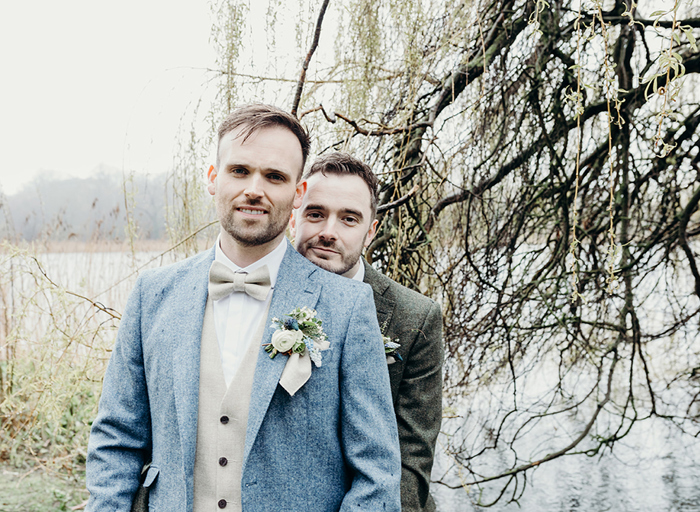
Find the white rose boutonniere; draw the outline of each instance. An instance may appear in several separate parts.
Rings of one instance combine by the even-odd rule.
[[[279,353],[287,355],[298,354],[302,357],[307,355],[318,368],[322,365],[322,359],[321,352],[328,349],[330,345],[322,327],[322,321],[316,317],[316,312],[308,307],[294,309],[283,321],[274,317],[272,327],[278,328],[273,334],[269,344],[263,346],[273,359]]]
[[[292,350],[294,346],[303,341],[303,332],[296,330],[278,330],[273,333],[271,340],[272,347],[279,352],[284,353]]]

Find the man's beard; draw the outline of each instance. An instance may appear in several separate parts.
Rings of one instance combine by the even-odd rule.
[[[342,251],[336,246],[334,242],[326,242],[317,238],[316,240],[310,240],[300,246],[299,252],[316,265],[323,269],[336,274],[341,275],[347,272],[356,264],[362,253],[363,245],[356,251],[349,253]],[[337,251],[340,256],[340,261],[330,260],[320,258],[314,253],[310,249],[317,246],[327,248]]]
[[[246,220],[237,220],[233,217],[237,208],[252,206],[259,206],[260,202],[250,202],[227,210],[220,209],[219,214],[221,227],[237,242],[242,246],[247,247],[253,247],[262,245],[272,241],[278,236],[285,231],[288,223],[288,216],[281,215],[276,216],[273,212],[277,210],[268,207],[268,213],[264,214],[268,221],[266,225],[261,225],[251,229],[245,229]]]

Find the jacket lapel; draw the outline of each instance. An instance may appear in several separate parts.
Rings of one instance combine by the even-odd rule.
[[[294,250],[287,241],[287,250],[281,263],[272,297],[267,323],[262,338],[262,344],[270,343],[272,335],[276,328],[272,326],[272,318],[282,318],[296,308],[307,307],[315,310],[321,290],[321,284],[315,281],[314,274],[321,271]],[[244,468],[256,437],[269,406],[288,358],[284,355],[278,355],[272,360],[260,345],[250,401],[243,466]]]
[[[385,280],[383,276],[372,267],[363,258],[363,263],[365,267],[365,271],[364,282],[372,286],[378,322],[382,334],[388,334],[391,325],[393,312],[395,307],[395,302],[383,296],[389,285]]]
[[[200,363],[200,352],[202,328],[208,293],[208,272],[214,257],[213,248],[189,268],[183,268],[177,284],[177,296],[172,305],[173,333],[179,339],[173,352],[172,371],[174,397],[180,436],[180,440],[183,457],[183,467],[188,471],[193,470],[196,445]]]

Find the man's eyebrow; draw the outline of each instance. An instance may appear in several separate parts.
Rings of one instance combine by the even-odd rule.
[[[248,170],[249,169],[249,165],[243,162],[232,162],[230,163],[229,163],[224,166],[224,170],[229,171],[235,169],[244,169]]]
[[[315,204],[307,204],[303,209],[304,211],[313,210],[325,210],[326,208],[324,206]]]
[[[282,174],[286,176],[291,178],[292,174],[293,174],[292,171],[270,167],[268,168],[263,169],[263,172],[272,172]]]
[[[303,211],[324,211],[328,208],[322,205],[312,203],[307,205],[303,207]],[[352,209],[343,209],[339,212],[344,215],[353,215],[358,217],[361,221],[364,217],[361,211],[357,211]]]
[[[350,209],[344,209],[340,211],[342,212],[340,213],[353,215],[361,219],[363,219],[363,215],[361,211],[358,211]]]
[[[281,174],[291,179],[292,174],[291,171],[276,168],[272,167],[262,169],[262,172],[268,173],[272,172]],[[252,166],[246,162],[231,162],[225,166],[225,169],[228,170],[235,168],[241,168],[248,169]]]

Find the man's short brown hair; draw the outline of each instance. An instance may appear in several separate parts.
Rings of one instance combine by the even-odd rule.
[[[309,170],[303,178],[306,179],[319,172],[325,176],[328,174],[349,175],[355,175],[361,178],[368,186],[370,193],[370,202],[372,217],[373,220],[376,215],[378,203],[378,181],[376,176],[368,165],[346,153],[338,152],[333,152],[316,159]]]
[[[286,128],[292,132],[300,142],[302,153],[302,166],[300,178],[310,150],[310,138],[306,130],[294,116],[276,107],[264,104],[251,104],[238,107],[229,114],[220,125],[218,129],[217,158],[217,167],[219,156],[219,145],[222,138],[231,131],[241,126],[246,126],[242,133],[244,143],[255,131],[264,128],[278,126]]]

